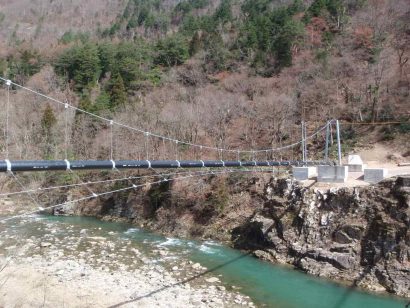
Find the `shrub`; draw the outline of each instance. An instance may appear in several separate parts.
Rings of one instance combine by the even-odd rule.
[[[383,126],[380,131],[382,135],[381,138],[382,141],[386,141],[393,140],[394,138],[394,129],[388,126]]]
[[[272,67],[272,61],[266,60],[274,58],[275,67],[269,69],[270,73],[268,75],[279,71],[284,67],[292,65],[292,49],[293,45],[298,43],[304,32],[303,24],[291,17],[299,10],[298,0],[293,5],[286,7],[279,7],[269,11],[269,1],[259,0],[255,3],[247,0],[241,8],[247,17],[243,26],[237,43],[240,48],[245,50],[248,56],[253,55],[253,62],[256,67],[260,65],[267,67]]]
[[[23,82],[29,77],[39,72],[42,66],[43,66],[43,62],[38,52],[34,50],[25,49],[20,51],[16,54],[8,58],[7,62],[3,62],[3,71],[7,71],[8,78]]]
[[[405,134],[410,133],[410,122],[406,122],[408,123],[401,123],[398,128],[399,132],[403,134]]]
[[[231,1],[232,0],[222,0],[219,6],[215,12],[213,18],[218,22],[222,24],[224,24],[232,20]]]
[[[113,109],[117,107],[126,103],[127,97],[125,88],[123,80],[120,74],[116,74],[111,80],[109,85],[110,103],[110,108]]]
[[[56,118],[53,110],[49,104],[48,103],[44,111],[41,121],[41,126],[45,132],[50,132],[51,128],[56,124],[57,120]]]
[[[182,37],[178,36],[171,36],[159,41],[156,45],[157,53],[154,59],[154,64],[170,67],[182,64],[189,56],[187,43]]]
[[[101,73],[101,69],[99,55],[96,45],[88,43],[87,44],[79,45],[73,47],[65,51],[57,60],[55,64],[55,69],[58,74],[65,76],[70,80],[74,81],[76,89],[81,92],[85,87],[92,86],[99,78]]]

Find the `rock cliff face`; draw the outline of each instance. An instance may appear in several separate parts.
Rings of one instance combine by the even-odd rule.
[[[253,250],[256,256],[272,261],[291,264],[308,273],[350,283],[355,286],[360,286],[377,291],[385,290],[403,296],[410,297],[410,211],[409,206],[410,178],[398,178],[396,181],[388,180],[376,186],[358,188],[323,191],[301,188],[290,181],[282,180],[273,180],[267,185],[264,206],[253,215],[247,223],[233,231],[233,242],[237,248]]]
[[[277,263],[290,264],[310,274],[324,277],[377,291],[385,291],[410,298],[410,178],[402,177],[386,181],[374,186],[355,188],[332,189],[324,191],[316,189],[305,188],[290,180],[272,178],[268,175],[255,177],[236,176],[220,177],[212,176],[197,183],[168,182],[160,186],[148,187],[143,191],[113,197],[84,204],[73,210],[76,214],[97,216],[106,219],[123,219],[160,232],[179,236],[209,238],[228,241],[236,248],[253,252],[257,257]]]

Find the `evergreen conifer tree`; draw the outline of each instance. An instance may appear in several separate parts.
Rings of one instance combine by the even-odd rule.
[[[111,109],[115,109],[117,107],[126,103],[127,97],[123,79],[122,78],[120,74],[117,74],[112,78],[109,91],[111,104]]]
[[[48,103],[43,113],[43,115],[41,121],[42,134],[44,135],[44,158],[49,159],[51,154],[53,150],[53,146],[55,142],[53,135],[52,129],[55,124],[56,124],[57,120],[56,118],[53,110],[49,104]]]
[[[201,42],[200,37],[198,31],[196,31],[193,36],[190,42],[189,48],[189,52],[190,56],[192,56],[196,54],[199,50],[201,46]]]
[[[50,132],[52,127],[56,124],[57,120],[56,118],[53,110],[49,104],[48,103],[43,113],[43,115],[41,121],[41,125],[45,133],[46,133]]]

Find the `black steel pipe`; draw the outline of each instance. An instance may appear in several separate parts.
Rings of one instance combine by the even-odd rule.
[[[26,160],[14,161],[4,160],[0,162],[0,172],[5,172],[10,171],[14,172],[31,171],[51,171],[74,170],[96,170],[119,169],[147,169],[152,168],[157,169],[180,168],[212,168],[235,167],[260,167],[279,166],[330,165],[334,163],[327,161],[310,161],[306,162],[300,161],[224,161],[218,160],[206,161],[182,160],[184,161],[172,160],[120,160],[116,161],[104,160],[99,161],[95,160],[78,160],[74,161],[62,160]]]

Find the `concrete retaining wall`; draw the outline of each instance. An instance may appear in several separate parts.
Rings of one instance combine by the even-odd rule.
[[[331,183],[344,183],[347,181],[348,173],[348,167],[346,166],[318,166],[318,176],[317,180],[318,182]]]
[[[300,181],[307,180],[310,178],[317,176],[317,168],[315,167],[293,167],[292,172],[293,170],[293,175],[294,179]]]
[[[377,183],[381,181],[386,178],[388,174],[388,170],[384,168],[366,168],[368,169],[364,169],[364,181],[370,183]]]
[[[366,165],[364,164],[349,164],[347,165],[348,167],[348,171],[351,172],[364,172],[364,170],[366,167]]]

